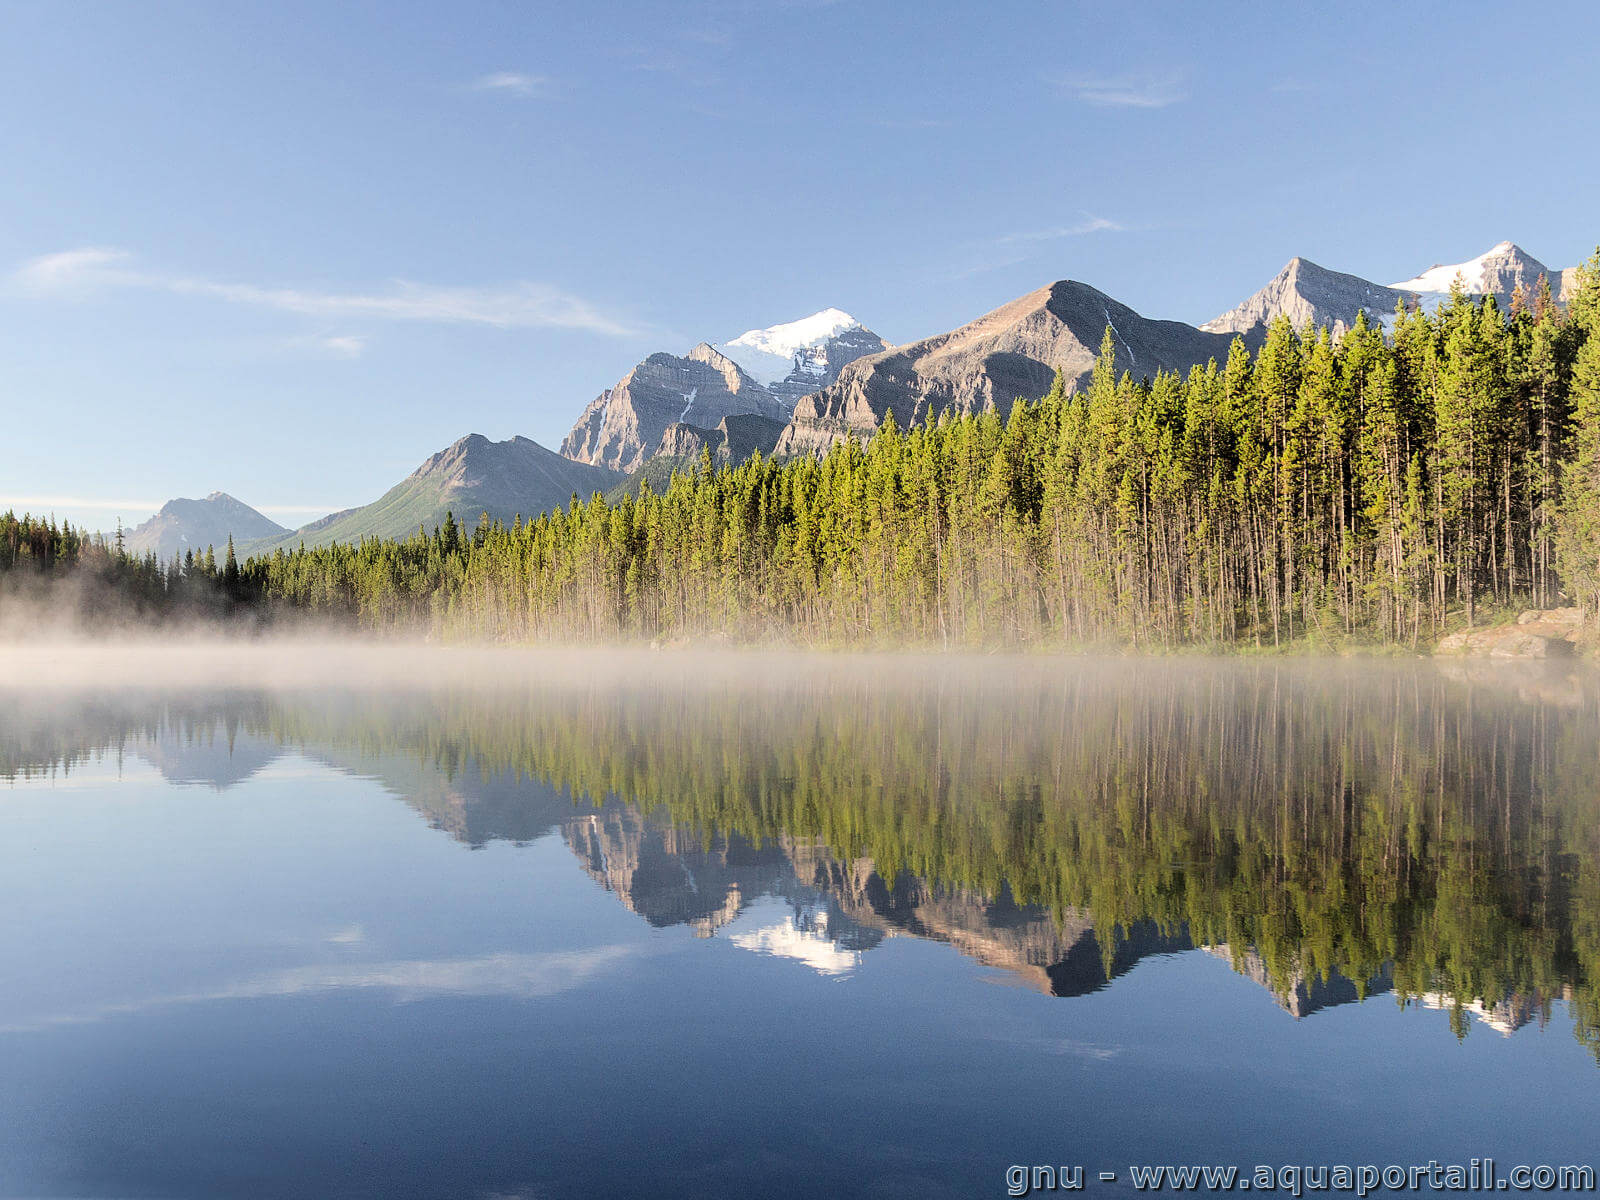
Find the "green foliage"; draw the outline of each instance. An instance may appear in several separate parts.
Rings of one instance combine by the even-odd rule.
[[[1138,647],[1336,645],[1352,640],[1416,647],[1480,612],[1557,604],[1564,592],[1600,611],[1600,271],[1593,270],[1565,313],[1542,291],[1530,306],[1519,293],[1508,313],[1457,293],[1435,314],[1397,310],[1389,337],[1363,317],[1341,338],[1275,323],[1257,355],[1236,341],[1225,363],[1140,381],[1120,373],[1110,329],[1088,386],[1069,392],[1063,380],[1038,402],[900,429],[891,415],[868,443],[845,439],[819,458],[659,464],[617,491],[526,522],[481,524],[468,536],[450,514],[425,514],[410,537],[277,550],[223,571],[223,594],[274,616],[297,611],[382,629],[423,628],[447,636],[534,640],[684,640],[960,647],[1114,644]]]
[[[1552,602],[1560,593],[1552,559],[1559,512],[1573,542],[1594,505],[1558,504],[1563,466],[1598,433],[1584,381],[1599,342],[1546,298],[1511,314],[1457,294],[1437,315],[1397,312],[1392,340],[1363,318],[1341,339],[1276,323],[1256,356],[1236,342],[1227,363],[1142,381],[1120,373],[1109,329],[1089,385],[1071,394],[1061,382],[1037,403],[900,429],[891,416],[870,442],[843,441],[818,459],[751,461],[717,471],[709,458],[510,530],[495,525],[462,552],[433,536],[293,553],[249,564],[246,571],[265,598],[345,613],[379,629],[421,621],[448,635],[536,639],[727,639],[811,644],[973,646],[1112,643],[1137,646],[1335,644],[1351,638],[1416,646],[1479,609]]]

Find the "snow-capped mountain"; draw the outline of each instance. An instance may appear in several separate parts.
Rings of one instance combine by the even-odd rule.
[[[814,349],[846,331],[863,327],[854,317],[836,308],[828,308],[807,317],[761,329],[752,329],[726,343],[716,345],[717,349],[737,363],[750,375],[766,386],[781,380],[796,366],[796,359],[802,351]]]
[[[882,339],[849,314],[837,308],[828,308],[804,318],[762,329],[753,329],[716,348],[791,408],[798,399],[835,381],[842,366],[857,358],[886,349]]]
[[[799,399],[832,383],[847,363],[885,348],[884,341],[847,313],[831,307],[800,320],[749,331],[723,344],[701,343],[685,356],[661,352],[648,356],[615,385],[598,395],[580,416],[561,446],[562,455],[577,461],[631,473],[663,448],[663,439],[671,428],[670,449],[677,453],[690,444],[720,445],[731,450],[737,440],[719,425],[726,417],[759,417],[781,430]],[[755,439],[765,451],[772,447]]]
[[[787,420],[794,402],[782,400],[711,345],[701,342],[686,357],[660,352],[648,356],[619,381],[592,400],[562,443],[561,453],[572,460],[632,473],[659,450],[662,438],[670,426],[687,423],[705,431],[714,428],[727,416],[752,414],[778,421]]]
[[[1475,258],[1457,264],[1437,264],[1412,279],[1388,285],[1395,290],[1444,296],[1448,293],[1459,275],[1465,292],[1476,295],[1495,295],[1500,304],[1506,304],[1519,284],[1531,298],[1541,276],[1548,277],[1553,294],[1560,298],[1564,272],[1552,271],[1512,242],[1503,241]]]
[[[1564,303],[1576,288],[1576,269],[1552,271],[1509,240],[1466,262],[1433,266],[1415,277],[1385,287],[1356,276],[1331,271],[1303,258],[1293,258],[1273,280],[1243,303],[1198,327],[1207,332],[1238,333],[1254,344],[1264,338],[1268,327],[1278,316],[1287,316],[1298,330],[1328,326],[1337,337],[1352,326],[1359,311],[1366,311],[1370,320],[1387,327],[1398,302],[1432,311],[1447,300],[1450,289],[1459,275],[1464,291],[1473,296],[1493,295],[1504,309],[1519,286],[1530,304],[1537,293],[1541,277],[1548,277],[1553,298]]]

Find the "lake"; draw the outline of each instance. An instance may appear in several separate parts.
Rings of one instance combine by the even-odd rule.
[[[68,1197],[1006,1196],[1011,1166],[1082,1167],[1088,1192],[1127,1193],[1135,1165],[1255,1164],[1591,1164],[1600,1138],[1600,682],[1589,668],[1259,661],[550,656],[415,651],[373,673],[337,661],[297,670],[62,672],[47,662],[8,672],[0,702],[0,1195]]]

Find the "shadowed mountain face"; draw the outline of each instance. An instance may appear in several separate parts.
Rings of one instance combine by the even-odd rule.
[[[1177,322],[1148,319],[1086,284],[1063,280],[1022,297],[954,331],[857,359],[842,368],[837,381],[800,401],[775,450],[779,454],[818,453],[842,438],[869,436],[890,412],[900,427],[936,420],[940,414],[995,410],[1004,416],[1016,401],[1038,399],[1049,391],[1059,370],[1071,390],[1089,378],[1107,326],[1112,329],[1120,367],[1140,377],[1225,359],[1231,339]]]
[[[370,505],[333,514],[284,537],[251,544],[250,553],[269,553],[278,546],[292,547],[302,541],[309,546],[359,542],[362,537],[401,538],[442,524],[448,511],[470,530],[482,512],[509,525],[519,516],[527,521],[566,505],[575,492],[581,498],[606,490],[621,479],[616,472],[571,461],[521,436],[497,443],[473,433],[429,458],[418,469]]]
[[[168,501],[155,516],[125,534],[125,548],[135,556],[153,552],[163,563],[190,550],[202,554],[209,546],[221,550],[231,536],[237,544],[287,533],[284,528],[247,505],[222,492],[214,492],[200,500],[180,498]]]
[[[572,460],[624,472],[632,472],[658,451],[668,427],[680,423],[711,429],[727,417],[748,414],[781,421],[787,419],[790,407],[743,371],[737,364],[704,342],[683,357],[663,353],[653,354],[590,403],[562,444],[561,454]]]
[[[754,415],[725,417],[713,430],[684,423],[674,423],[663,435],[658,452],[660,456],[681,459],[695,459],[703,450],[710,450],[717,464],[739,464],[758,452],[770,457],[786,426],[784,422]]]
[[[1039,991],[1067,997],[1101,988],[1148,957],[1209,948],[1296,1018],[1384,991],[1510,1032],[1563,998],[1591,1032],[1600,1028],[1600,848],[1593,819],[1600,769],[1593,754],[1600,681],[1577,664],[1555,668],[1561,686],[1531,689],[1526,678],[1408,666],[1119,663],[1114,669],[1036,661],[951,665],[848,663],[769,674],[727,664],[659,660],[618,679],[585,672],[519,673],[517,687],[311,694],[97,694],[44,705],[0,688],[0,777],[72,768],[92,755],[131,749],[174,781],[233,787],[284,750],[381,783],[436,828],[470,846],[561,837],[583,871],[653,927],[683,927],[832,975],[853,972],[882,941],[904,935],[942,943]]]

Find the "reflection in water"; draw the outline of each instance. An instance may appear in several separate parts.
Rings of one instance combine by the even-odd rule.
[[[1103,987],[1147,956],[1203,948],[1267,990],[1296,1018],[1382,992],[1449,1012],[1459,1033],[1474,1019],[1505,1033],[1542,1020],[1557,999],[1571,1007],[1581,1039],[1600,1048],[1600,842],[1596,687],[1588,674],[1456,674],[1428,665],[1355,669],[1336,665],[1011,663],[977,668],[936,665],[886,673],[851,667],[747,681],[660,670],[625,686],[566,680],[516,688],[441,688],[387,695],[270,692],[65,698],[49,713],[9,695],[0,729],[0,774],[71,773],[88,761],[136,754],[174,781],[231,786],[287,751],[382,781],[437,828],[471,846],[560,835],[587,873],[647,922],[715,935],[763,897],[787,906],[782,920],[729,932],[732,944],[842,978],[888,937],[931,938],[1054,996],[1077,996]]]

